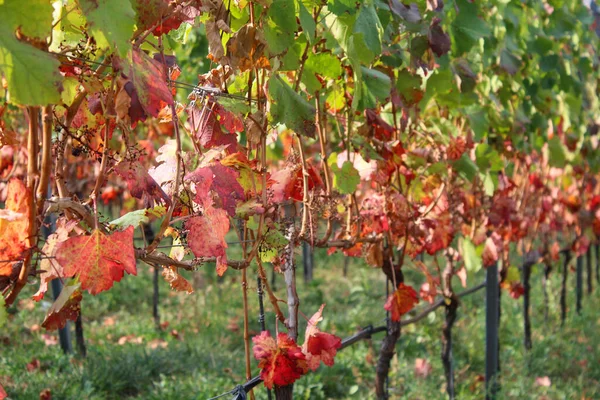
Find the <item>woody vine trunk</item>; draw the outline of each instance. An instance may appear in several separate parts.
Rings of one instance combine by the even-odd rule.
[[[391,361],[395,353],[395,346],[401,335],[401,321],[395,322],[388,319],[387,326],[387,333],[382,342],[381,348],[376,368],[376,376],[375,385],[377,398],[383,400],[388,398],[386,387],[386,382],[388,377]],[[398,285],[404,281],[400,265],[392,265],[392,257],[384,257],[383,271],[386,275],[387,279],[396,290],[394,284]],[[388,251],[383,252],[388,254]]]
[[[285,212],[284,225],[286,228],[286,239],[289,241],[284,250],[284,255],[283,272],[286,288],[287,295],[288,315],[286,322],[289,337],[297,341],[298,335],[298,317],[299,301],[296,286],[296,268],[294,256],[294,244],[296,237],[296,231],[294,221],[295,210],[294,205],[285,205]],[[278,400],[289,400],[293,399],[293,384],[285,386],[275,386],[275,398]]]

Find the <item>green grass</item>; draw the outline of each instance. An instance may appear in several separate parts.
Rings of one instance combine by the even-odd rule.
[[[161,282],[160,318],[170,325],[161,331],[155,330],[151,312],[152,270],[139,264],[139,277],[127,276],[112,289],[95,297],[85,295],[82,305],[88,356],[85,360],[62,354],[58,345],[47,346],[35,325],[40,324],[50,302],[32,303],[28,298],[36,288],[23,293],[17,306],[12,308],[9,322],[0,333],[0,381],[12,399],[38,399],[40,391],[49,388],[54,399],[206,399],[229,390],[245,380],[242,328],[242,293],[239,272],[229,271],[221,282],[217,280],[212,266],[205,266],[201,272],[204,286],[191,295],[170,292],[166,284]],[[522,300],[513,300],[504,291],[502,301],[501,348],[502,371],[501,376],[501,399],[600,399],[600,316],[597,312],[600,299],[598,292],[584,299],[583,316],[574,313],[574,290],[569,291],[569,316],[564,328],[560,327],[558,304],[559,281],[556,275],[551,282],[550,317],[544,320],[539,270],[535,271],[532,280],[532,301],[533,350],[528,353],[523,349]],[[327,303],[321,328],[345,338],[368,324],[383,325],[385,317],[383,307],[385,292],[383,274],[358,260],[350,262],[348,278],[343,276],[343,260],[340,255],[326,256],[324,251],[315,255],[315,280],[309,284],[302,283],[300,272],[298,289],[303,313],[310,317],[322,303]],[[390,373],[390,393],[392,398],[423,399],[445,399],[445,381],[440,356],[440,338],[444,311],[440,309],[424,320],[403,330]],[[295,385],[296,399],[373,399],[374,370],[381,338],[380,334],[371,340],[361,342],[339,353],[334,367],[320,369],[301,378]],[[480,379],[484,372],[484,291],[463,299],[454,331],[454,352],[458,399],[482,399],[484,387]],[[251,334],[258,334],[256,285],[253,277],[249,286]],[[428,359],[432,367],[430,375],[421,379],[414,374],[416,358]],[[275,318],[266,299],[268,328],[275,329]],[[551,387],[536,386],[536,377],[550,377]],[[117,344],[127,334],[139,339],[142,343]],[[285,299],[282,276],[278,276],[277,296]],[[407,281],[418,286],[423,278],[408,272]],[[29,372],[26,366],[33,359],[39,360],[41,367]],[[258,399],[266,399],[262,384],[256,392]],[[151,348],[161,340],[166,347]],[[253,359],[253,374],[257,374],[256,363]],[[570,276],[570,288],[575,285]]]

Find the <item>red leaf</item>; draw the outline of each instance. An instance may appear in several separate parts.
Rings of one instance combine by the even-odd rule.
[[[134,49],[131,52],[127,62],[120,66],[123,73],[133,85],[133,88],[125,84],[124,88],[131,97],[131,103],[130,114],[134,106],[134,101],[138,99],[144,113],[156,118],[162,108],[173,103],[173,95],[167,84],[167,80],[162,66],[141,50]],[[135,117],[131,115],[132,122],[135,122],[137,118],[142,119],[139,115],[139,109]],[[114,62],[119,66],[119,60]]]
[[[187,237],[189,246],[196,257],[217,257],[217,272],[219,276],[223,275],[227,268],[227,259],[226,252],[227,244],[225,241],[225,236],[229,230],[229,218],[224,210],[209,207],[204,210],[203,215],[191,218],[185,224],[186,228],[189,232]]]
[[[135,162],[120,162],[115,168],[115,172],[125,180],[132,196],[139,199],[142,199],[146,208],[150,208],[154,207],[154,203],[162,200],[165,204],[170,205],[171,201],[169,197],[149,174],[147,170],[139,163]]]
[[[32,199],[30,194],[24,183],[18,179],[14,178],[9,181],[7,191],[7,196],[5,202],[5,208],[0,211],[0,260],[18,260],[23,258],[26,250],[30,248],[29,233],[29,216]],[[12,261],[0,262],[0,276],[11,276],[13,265]]]
[[[322,320],[322,314],[325,304],[323,304],[317,312],[309,319],[305,334],[305,342],[302,348],[307,360],[308,367],[314,371],[319,367],[321,361],[328,366],[334,365],[334,358],[341,345],[341,339],[335,335],[321,332],[317,327],[318,322]]]
[[[263,331],[260,335],[253,337],[254,348],[253,346],[254,357],[259,361],[258,367],[262,370],[260,375],[263,380],[266,387],[270,389],[275,385],[280,386],[290,385],[308,371],[306,364],[306,358],[301,349],[294,340],[284,333],[279,333],[277,337],[277,343],[270,335],[269,331]]]
[[[388,298],[384,308],[391,312],[392,321],[398,322],[402,316],[412,310],[419,301],[417,294],[413,288],[402,283],[400,283],[397,290],[392,294]]]
[[[2,400],[6,399],[8,395],[7,394],[2,385],[0,383],[0,400]]]
[[[72,276],[78,273],[81,284],[81,289],[87,290],[94,295],[111,288],[115,281],[120,281],[126,272],[133,275],[137,275],[135,254],[133,244],[133,236],[134,230],[133,226],[130,226],[124,231],[107,235],[95,229],[91,235],[72,237],[58,244],[56,248],[56,259],[63,268],[66,276]]]
[[[227,152],[232,153],[237,151],[237,135],[232,133],[224,133],[213,109],[213,103],[210,102],[201,109],[192,105],[186,109],[194,137],[201,146],[205,148],[210,148],[223,145],[227,145]]]
[[[66,324],[67,320],[76,320],[80,312],[80,303],[82,299],[82,295],[79,284],[74,285],[68,285],[63,288],[59,296],[49,309],[42,326],[48,330],[54,330],[63,328]]]
[[[200,14],[199,10],[195,7],[190,5],[186,6],[178,5],[167,15],[167,11],[169,11],[169,0],[138,0],[133,3],[136,11],[138,28],[143,30],[152,29],[152,33],[157,37],[170,32],[171,30],[176,29],[184,22],[192,23],[195,17]]]
[[[186,178],[196,183],[196,193],[195,202],[200,205],[206,206],[208,198],[208,190],[214,191],[218,196],[216,201],[221,202],[221,206],[231,217],[235,216],[236,205],[241,201],[245,199],[244,194],[244,190],[238,181],[239,172],[232,168],[227,167],[219,163],[206,167],[199,168],[195,171],[187,175]]]

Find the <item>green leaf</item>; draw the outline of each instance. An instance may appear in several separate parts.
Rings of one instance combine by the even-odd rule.
[[[476,177],[478,172],[478,168],[476,164],[465,154],[463,154],[460,159],[459,159],[452,164],[454,168],[462,178],[468,181],[472,181]]]
[[[313,18],[309,12],[306,8],[301,0],[298,1],[299,9],[299,18],[302,29],[307,38],[308,42],[311,44],[313,44],[315,38],[316,24]]]
[[[109,225],[119,229],[122,229],[131,226],[137,227],[141,224],[145,224],[149,222],[149,217],[148,217],[145,209],[140,209],[128,213],[110,222]]]
[[[353,107],[356,101],[356,109],[360,111],[369,108],[374,108],[377,106],[377,102],[383,102],[386,98],[390,96],[391,88],[391,80],[389,76],[375,69],[369,69],[365,67],[360,67],[361,73],[358,77],[357,82],[360,82],[361,90],[355,92],[355,97],[353,100]]]
[[[413,75],[411,72],[406,69],[401,69],[398,73],[396,80],[396,88],[399,94],[402,98],[406,105],[411,105],[415,103],[419,98],[418,94],[420,91],[422,83],[421,77],[417,75]]]
[[[117,48],[119,55],[124,58],[131,48],[131,44],[130,40],[134,31],[135,17],[136,15],[129,0],[80,0],[81,7],[87,17],[91,32],[100,48],[104,47]]]
[[[476,43],[480,38],[488,36],[491,32],[487,23],[478,16],[478,7],[476,3],[471,3],[467,0],[456,0],[456,6],[458,10],[457,15],[451,26],[451,30],[454,37],[453,42],[458,54],[462,54],[468,52]]]
[[[313,93],[322,89],[322,83],[316,78],[316,74],[327,78],[336,79],[342,74],[342,68],[339,59],[334,55],[330,53],[320,53],[316,54],[310,54],[306,61],[302,77],[302,81],[306,86],[308,92]]]
[[[337,153],[332,153],[327,161],[334,175],[333,186],[342,194],[351,194],[355,192],[357,187],[360,182],[360,176],[353,164],[349,161],[345,161],[342,166],[342,168],[339,168],[337,162]]]
[[[63,80],[58,69],[60,64],[55,57],[28,44],[18,41],[8,26],[0,23],[0,69],[4,74],[8,83],[9,98],[11,103],[26,105],[43,105],[60,103],[61,99],[59,89]]]
[[[548,142],[548,158],[550,166],[560,168],[565,168],[567,160],[565,148],[560,140],[556,135]]]
[[[285,0],[274,0],[267,12],[267,24],[264,28],[264,35],[268,45],[269,51],[273,54],[281,54],[294,44],[294,37],[297,27],[295,7],[293,1]]]
[[[269,95],[272,99],[271,114],[275,122],[284,124],[289,128],[300,134],[311,137],[315,136],[315,109],[302,97],[297,93],[276,74],[269,81]]]
[[[159,206],[149,209],[142,209],[133,211],[126,214],[117,219],[110,222],[109,224],[114,230],[115,228],[122,229],[131,226],[137,227],[141,224],[145,224],[151,222],[149,217],[153,217],[157,218],[163,216],[166,212],[166,208],[163,206]]]
[[[49,0],[5,0],[0,2],[0,15],[1,24],[5,26],[8,30],[14,31],[19,27],[22,34],[29,37],[46,38],[50,33],[52,29],[53,13],[53,8]]]
[[[354,26],[354,33],[362,33],[364,42],[369,50],[376,56],[380,55],[382,51],[382,44],[383,28],[379,19],[372,1],[365,1],[361,7],[357,16]]]
[[[482,259],[475,246],[469,238],[464,237],[459,243],[461,256],[462,256],[466,267],[467,271],[475,273],[482,268]]]
[[[494,193],[495,187],[495,183],[492,177],[488,171],[483,177],[483,179],[484,191],[487,196],[492,196]]]

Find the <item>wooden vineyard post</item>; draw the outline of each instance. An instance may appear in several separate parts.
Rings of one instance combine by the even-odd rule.
[[[533,266],[530,262],[526,261],[523,265],[523,285],[524,289],[523,298],[523,312],[524,334],[524,345],[526,350],[530,350],[532,347],[531,331],[530,310],[530,291],[531,287],[530,285],[531,267]]]
[[[80,313],[75,322],[75,333],[76,341],[78,352],[81,357],[85,358],[87,354],[87,351],[85,343],[83,327],[81,311],[80,309]]]
[[[497,380],[498,362],[499,358],[498,351],[498,340],[499,306],[498,302],[499,298],[498,265],[495,263],[486,269],[486,349],[485,370],[486,400],[496,399],[496,395],[498,390]]]
[[[596,272],[596,278],[597,284],[599,284],[600,286],[600,244],[597,244],[594,246],[595,250],[595,254]]]
[[[587,287],[588,295],[590,295],[593,291],[593,278],[592,257],[592,253],[591,246],[589,246],[586,255],[586,259],[587,281]]]
[[[549,260],[545,260],[544,265],[544,274],[542,278],[542,285],[544,300],[544,320],[547,321],[549,314],[549,305],[548,284],[550,275],[552,268],[552,266]]]
[[[70,329],[70,321],[67,321],[64,327],[58,330],[59,340],[61,348],[66,355],[72,353],[72,347]],[[56,302],[62,290],[62,284],[59,278],[51,280],[51,285],[53,297]]]
[[[312,246],[308,242],[304,241],[302,243],[303,264],[304,282],[307,283],[311,282],[313,278],[314,256],[314,252]]]
[[[70,323],[68,320],[64,327],[58,330],[59,340],[61,348],[65,354],[72,353],[72,347],[70,331]],[[56,228],[56,214],[51,215],[46,217],[41,229],[45,240],[47,240],[50,235]],[[51,285],[53,298],[56,301],[62,290],[62,284],[60,278],[56,278],[51,281]],[[51,194],[51,188],[49,187],[48,193]]]
[[[583,256],[577,256],[576,263],[576,311],[578,315],[581,315],[582,304],[583,288]]]
[[[452,328],[456,320],[457,315],[458,301],[455,297],[447,299],[450,303],[445,305],[445,319],[442,332],[442,360],[446,377],[447,385],[447,392],[450,400],[455,400],[455,391],[452,348]]]
[[[566,289],[568,274],[568,266],[571,258],[570,251],[566,250],[564,253],[564,258],[562,275],[561,290],[560,295],[561,317],[561,325],[564,325],[566,317]]]

